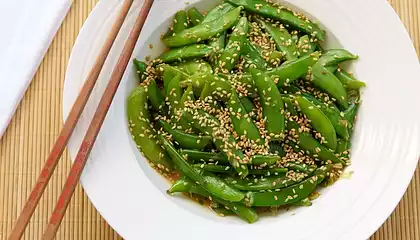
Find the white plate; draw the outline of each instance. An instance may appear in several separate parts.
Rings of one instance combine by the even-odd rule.
[[[82,176],[82,184],[93,204],[113,228],[126,239],[200,239],[204,240],[225,239],[306,239],[366,239],[382,224],[391,213],[405,192],[417,164],[420,146],[420,97],[418,93],[420,70],[418,60],[408,34],[390,5],[385,0],[320,0],[316,1],[298,0],[286,0],[293,3],[295,8],[308,13],[323,24],[329,31],[328,47],[341,46],[361,56],[360,60],[352,65],[357,77],[368,83],[354,141],[353,165],[348,169],[355,172],[350,179],[340,181],[332,187],[325,190],[320,198],[310,208],[301,208],[272,217],[263,217],[256,224],[248,225],[234,217],[221,218],[195,203],[179,197],[171,197],[164,194],[169,184],[149,167],[134,146],[126,126],[126,98],[135,85],[135,73],[132,65],[128,68]],[[121,1],[109,0],[99,2],[84,26],[73,50],[68,69],[64,92],[64,119],[66,117],[117,13]],[[170,16],[177,10],[187,6],[183,1],[156,0],[134,55],[142,59],[147,55],[155,56],[162,51],[163,47],[159,40],[160,35],[168,25]],[[74,158],[116,60],[141,5],[141,1],[137,1],[119,37],[79,124],[69,144],[70,155]],[[206,0],[197,5],[204,11],[216,2]],[[151,43],[155,45],[152,50],[147,46]]]

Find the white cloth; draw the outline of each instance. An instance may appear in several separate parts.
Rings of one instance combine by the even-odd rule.
[[[8,0],[0,2],[0,139],[3,134],[20,101],[22,98],[46,52],[62,22],[72,3],[72,0]]]

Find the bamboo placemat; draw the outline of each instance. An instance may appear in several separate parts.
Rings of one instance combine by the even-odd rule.
[[[71,50],[83,23],[98,0],[74,0],[73,6],[53,42],[32,83],[22,101],[6,133],[0,141],[0,239],[6,239],[10,232],[14,222],[18,216],[48,154],[57,136],[62,125],[61,113],[63,84],[67,65]],[[88,199],[79,185],[56,238],[69,240],[78,239],[121,239],[99,215]],[[377,240],[420,240],[420,173],[419,168],[406,194],[396,210],[384,225],[371,239]],[[52,178],[53,184],[49,185],[39,207],[36,211],[25,234],[24,239],[39,239],[42,234],[71,166],[67,151]],[[420,0],[390,0],[391,4],[399,14],[406,26],[419,53],[420,51]]]

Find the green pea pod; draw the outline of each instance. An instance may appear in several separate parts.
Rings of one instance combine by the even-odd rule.
[[[226,73],[232,70],[239,60],[242,49],[249,30],[249,25],[248,21],[246,17],[242,17],[237,24],[234,29],[230,37],[226,47],[221,54],[219,62],[222,71]]]
[[[287,60],[293,60],[297,59],[297,52],[295,43],[292,41],[290,33],[287,30],[284,26],[275,26],[271,24],[261,20],[259,22],[266,30],[271,36],[275,43],[276,43],[277,49],[285,54]]]
[[[310,101],[304,97],[300,96],[296,96],[295,98],[298,104],[300,109],[307,117],[310,121],[311,126],[324,138],[323,144],[324,144],[331,149],[336,149],[337,143],[337,138],[335,129],[333,125],[327,116],[314,104]]]
[[[246,165],[239,163],[243,160],[244,156],[243,152],[237,149],[236,148],[236,141],[234,137],[230,134],[226,136],[218,131],[213,131],[213,128],[220,127],[220,122],[213,116],[207,113],[202,110],[198,110],[193,112],[184,111],[184,115],[185,119],[193,125],[197,129],[203,133],[212,137],[212,139],[215,145],[223,154],[241,177],[244,178],[248,175],[248,169]],[[207,119],[207,122],[210,122],[213,127],[210,127],[209,124],[205,126],[200,122],[204,119]]]
[[[180,86],[181,75],[179,72],[168,84],[166,93],[167,99],[170,104],[170,114],[173,115],[176,113],[177,109],[181,108],[180,107],[181,100],[182,94],[182,90]]]
[[[189,27],[188,24],[188,19],[186,11],[182,10],[180,11],[179,11],[175,14],[173,22],[173,33],[177,34],[177,33],[181,32]]]
[[[245,89],[248,94],[247,96],[252,97],[257,97],[258,95],[256,87],[253,78],[252,80],[252,75],[248,74],[233,75],[223,74],[218,74],[218,76],[227,80],[230,82],[235,83],[235,82],[240,85]]]
[[[275,51],[261,50],[261,53],[265,61],[271,65],[272,66],[278,66],[284,58],[285,57],[284,53],[274,50]]]
[[[226,101],[231,97],[232,87],[231,83],[228,81],[222,78],[212,75],[207,75],[205,76],[206,82],[206,84],[203,89],[199,98],[204,100],[206,97],[211,96],[217,100]]]
[[[308,154],[312,156],[317,160],[319,159],[320,160],[326,162],[330,161],[335,164],[344,164],[344,162],[339,159],[335,154],[323,146],[315,139],[309,134],[307,133],[300,133],[298,138],[300,149],[305,151]]]
[[[150,123],[148,107],[147,106],[147,93],[144,86],[138,86],[132,93],[128,99],[127,104],[127,112],[130,130],[132,137],[136,143],[138,148],[142,151],[144,155],[152,164],[152,166],[156,167],[159,171],[170,172],[172,169],[171,160],[167,156],[165,152],[158,143],[155,130],[152,127]]]
[[[135,59],[133,60],[133,64],[134,64],[141,83],[146,79],[146,74],[147,64],[145,62]]]
[[[280,189],[295,185],[303,181],[307,177],[314,173],[317,167],[311,167],[308,171],[298,177],[292,178],[289,176],[284,175],[280,177],[255,178],[253,179],[241,179],[230,177],[225,178],[225,181],[232,186],[242,191],[258,191],[267,190]]]
[[[333,66],[348,60],[354,60],[358,59],[358,56],[351,53],[346,50],[342,49],[331,49],[324,53],[319,60],[319,64],[323,66]]]
[[[213,21],[218,19],[222,17],[226,14],[235,9],[236,8],[232,5],[228,3],[222,3],[209,11],[205,16],[203,22],[204,23],[212,22]]]
[[[276,82],[278,87],[281,88],[293,82],[299,78],[307,74],[312,66],[319,60],[320,52],[315,52],[311,54],[306,56],[305,56],[293,61],[289,61],[283,64],[279,67],[267,72],[267,76],[271,78]]]
[[[283,95],[282,97],[283,103],[284,101],[285,108],[292,116],[296,116],[298,114],[295,108],[291,98],[289,97],[287,97]]]
[[[359,107],[360,107],[360,103],[356,102],[357,103],[352,103],[348,109],[344,112],[344,117],[348,122],[349,123],[348,125],[351,132],[354,129],[355,123],[357,119],[357,115]]]
[[[166,115],[168,111],[167,107],[165,104],[165,98],[162,92],[157,85],[155,80],[151,80],[146,87],[145,86],[148,96],[148,98],[154,110],[164,115]]]
[[[212,52],[213,48],[208,46],[204,44],[194,44],[188,46],[172,49],[164,53],[157,58],[157,61],[161,63],[167,63],[177,61],[181,61],[186,59],[197,58],[201,58],[209,56]]]
[[[314,192],[318,184],[320,184],[326,176],[328,172],[328,168],[324,166],[316,170],[313,176],[305,180],[298,184],[294,185],[290,187],[284,188],[279,191],[263,192],[249,192],[245,199],[245,204],[248,206],[255,206],[262,207],[275,206],[279,206],[291,204],[295,203],[307,198],[312,192]]]
[[[280,168],[272,167],[274,168],[258,169],[250,169],[249,172],[250,175],[275,176],[284,175],[289,170],[285,168]],[[207,172],[219,173],[230,174],[232,173],[231,168],[230,166],[219,165],[211,164],[197,164],[196,167],[201,169]]]
[[[230,100],[228,101],[228,105],[231,119],[233,127],[235,131],[239,136],[243,136],[257,144],[265,144],[260,134],[259,130],[254,123],[242,104],[235,90],[233,90],[231,96]]]
[[[193,101],[195,100],[194,93],[192,85],[188,85],[188,86],[181,98],[181,102],[182,108],[185,106],[185,102],[189,101]]]
[[[269,167],[271,168],[261,169],[250,169],[249,172],[250,175],[261,175],[269,177],[270,176],[277,176],[286,174],[288,170],[289,169],[285,168]]]
[[[256,69],[252,69],[251,72],[259,93],[261,104],[263,110],[263,114],[266,119],[266,129],[268,133],[272,140],[282,140],[285,128],[285,118],[283,114],[284,110],[284,104],[280,93],[275,83],[268,78],[265,73],[261,71]]]
[[[208,40],[208,45],[214,49],[214,53],[210,56],[210,60],[215,70],[218,66],[217,65],[218,58],[220,57],[220,51],[224,49],[225,48],[226,32],[225,30],[224,32],[220,33],[220,36],[216,36]],[[221,3],[223,4],[217,6],[208,12],[205,17],[203,21],[203,23],[207,23],[218,19],[227,13],[235,8],[234,6],[228,3]]]
[[[193,7],[190,9],[189,9],[187,13],[189,18],[192,25],[195,26],[199,24],[204,20],[204,16],[202,14],[197,8]]]
[[[312,42],[311,41],[310,37],[307,35],[305,35],[300,38],[298,42],[297,47],[299,54],[300,57],[308,55],[314,52],[316,48],[316,44]]]
[[[174,66],[187,74],[187,75],[192,76],[196,74],[208,74],[212,73],[212,67],[206,61],[200,60],[194,60],[196,61],[191,61],[184,63],[179,64]]]
[[[213,52],[210,54],[209,61],[214,71],[218,71],[220,68],[218,65],[218,61],[221,56],[222,51],[225,49],[226,33],[227,32],[223,32],[217,38],[217,36],[212,38],[208,40],[208,45],[213,48]]]
[[[200,162],[212,163],[229,164],[229,162],[226,157],[222,154],[220,153],[204,152],[193,150],[187,149],[183,149],[179,151],[181,152],[181,154],[186,157],[189,161]]]
[[[260,52],[247,38],[245,38],[242,50],[243,56],[247,57],[251,63],[252,64],[253,64],[255,68],[262,70],[265,70],[267,65],[266,61],[265,61]]]
[[[240,97],[240,101],[246,112],[247,113],[250,115],[256,111],[256,108],[254,104],[250,99],[246,97],[242,97],[241,99]]]
[[[348,95],[343,85],[337,77],[318,62],[313,66],[312,71],[312,76],[311,83],[318,88],[323,91],[324,91],[334,98],[342,109],[348,109]]]
[[[217,19],[210,22],[202,23],[196,26],[182,31],[172,36],[161,39],[166,46],[171,48],[184,46],[200,42],[204,40],[207,40],[231,28],[237,23],[242,7],[238,7]]]
[[[208,136],[199,136],[186,133],[182,131],[176,129],[170,124],[165,121],[161,120],[158,120],[159,125],[167,132],[172,136],[173,140],[179,144],[179,146],[183,148],[194,149],[200,150],[205,148],[207,146],[212,142],[211,138]]]
[[[335,152],[340,155],[342,160],[348,160],[349,158],[349,153],[351,145],[351,144],[348,140],[342,139],[338,139],[338,143]]]
[[[344,87],[345,87],[349,90],[358,90],[364,87],[366,87],[366,85],[364,82],[357,80],[354,76],[343,70],[342,70],[335,72],[336,77],[340,80]]]
[[[340,112],[336,106],[331,106],[323,102],[322,102],[311,95],[303,92],[302,96],[311,102],[322,111],[332,124],[333,125],[336,132],[339,136],[347,140],[349,140],[350,134],[349,135],[348,124],[349,124],[347,120],[343,117],[341,112]]]
[[[246,9],[244,10],[277,20],[284,24],[296,29],[304,32],[318,38],[321,41],[323,41],[325,36],[325,32],[316,24],[291,11],[287,10],[286,8],[282,8],[276,7],[262,0],[228,0],[226,1],[236,6],[242,6]]]
[[[220,204],[225,206],[225,207],[233,212],[241,218],[249,223],[255,223],[258,219],[258,215],[254,209],[247,207],[240,203],[226,201],[210,194],[204,190],[200,185],[194,184],[191,180],[187,179],[179,179],[172,187],[167,193],[183,192],[196,194],[207,198],[211,197],[212,200]]]
[[[277,155],[255,155],[251,157],[251,164],[254,165],[264,165],[268,166],[276,164],[277,162],[281,160],[281,157]]]
[[[196,164],[193,166],[204,171],[205,172],[219,173],[226,174],[233,174],[231,166],[222,165],[208,164]]]
[[[163,145],[165,149],[171,157],[173,162],[177,165],[178,169],[186,176],[195,182],[196,182],[205,190],[215,196],[219,197],[224,200],[234,202],[239,202],[244,198],[244,194],[234,189],[229,186],[221,179],[212,174],[208,174],[204,175],[195,169],[185,161],[185,160],[178,152],[174,147],[164,136],[160,135],[159,138]]]

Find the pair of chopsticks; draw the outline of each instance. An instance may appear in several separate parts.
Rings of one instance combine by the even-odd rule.
[[[154,0],[145,0],[140,12],[125,44],[122,52],[112,74],[107,87],[101,99],[90,125],[84,138],[63,189],[42,239],[49,240],[54,238],[56,234],[79,180],[86,163],[103,123],[128,64],[141,31],[152,6]],[[10,240],[16,240],[21,238],[50,179],[65,148],[89,98],[95,85],[113,44],[133,3],[133,0],[125,0],[117,18],[107,39],[75,102],[55,144],[27,201],[9,237]]]

